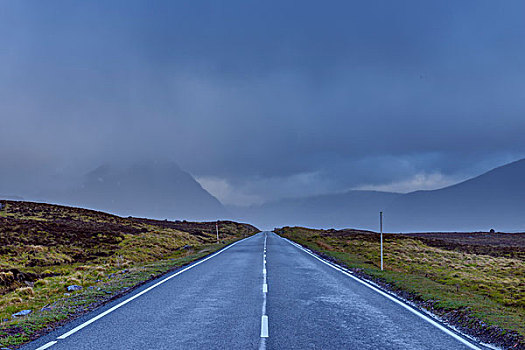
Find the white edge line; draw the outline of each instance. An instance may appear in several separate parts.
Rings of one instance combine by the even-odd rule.
[[[233,243],[223,248],[217,252],[187,267],[177,272],[158,282],[144,290],[129,298],[114,306],[80,325],[56,338],[59,339],[64,339],[103,317],[128,303],[133,300],[148,292],[158,286],[177,276],[190,269],[197,266],[206,261],[227,250],[232,247],[241,242],[250,239],[256,235],[251,236]]]
[[[42,346],[36,349],[37,350],[43,350],[47,349],[57,343],[59,341],[51,341]]]
[[[298,244],[287,239],[288,238],[280,237],[295,246],[299,249],[310,255],[325,264],[329,266],[373,290],[394,302],[431,324],[445,333],[451,336],[465,345],[472,349],[478,350],[482,350],[482,349],[469,342],[462,337],[453,332],[420,312],[407,304],[403,302],[381,290],[377,288],[365,281],[359,278],[328,262],[307,250]]]
[[[268,291],[268,286],[265,282],[265,284],[263,284],[263,293],[267,293]]]
[[[268,326],[268,317],[267,315],[263,315],[261,321],[261,338],[267,338],[269,337]]]

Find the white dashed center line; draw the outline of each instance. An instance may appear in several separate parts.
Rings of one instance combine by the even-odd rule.
[[[261,338],[267,338],[268,336],[268,317],[267,315],[263,315],[262,317],[261,328]]]
[[[262,286],[263,296],[262,314],[261,321],[261,329],[259,350],[266,350],[266,340],[269,336],[268,325],[268,317],[266,314],[266,306],[268,289],[267,278],[267,273],[266,264],[267,262],[266,257],[267,233],[265,233],[264,241],[263,258],[263,288]]]

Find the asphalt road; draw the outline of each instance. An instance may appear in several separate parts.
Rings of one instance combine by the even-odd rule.
[[[434,324],[422,315],[347,275],[273,233],[264,232],[239,242],[204,261],[200,261],[185,270],[180,270],[151,283],[27,345],[24,349],[143,349],[416,349],[474,349],[483,347],[456,334],[438,324]]]

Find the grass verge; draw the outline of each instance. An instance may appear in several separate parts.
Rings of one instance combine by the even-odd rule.
[[[525,349],[525,265],[523,260],[510,258],[468,253],[429,246],[416,238],[390,234],[385,235],[384,246],[384,271],[380,271],[379,236],[372,232],[349,230],[315,230],[297,227],[285,227],[275,232],[317,252],[321,255],[347,267],[363,277],[374,281],[429,310],[463,330],[487,342],[497,344],[506,348]]]
[[[46,283],[40,283],[33,290],[33,298],[27,299],[19,290],[20,301],[13,305],[2,310],[8,314],[20,309],[31,309],[36,311],[25,317],[9,321],[5,318],[0,325],[0,343],[2,347],[16,348],[54,329],[59,326],[101,306],[133,290],[143,284],[215,252],[227,245],[225,244],[216,244],[203,247],[198,251],[181,258],[158,261],[121,270],[109,270],[107,275],[101,280],[90,281],[84,280],[82,284],[86,287],[76,292],[64,292],[65,288],[70,282],[65,281],[59,277],[53,277],[45,279]]]
[[[227,221],[219,222],[221,242],[216,242],[215,223],[200,223],[181,221],[160,221],[132,218],[122,218],[108,214],[81,209],[37,203],[1,201],[3,205],[3,215],[0,220],[0,348],[15,348],[49,331],[130,291],[139,285],[214,252],[233,242],[258,232],[253,226]],[[17,317],[13,315],[23,310],[32,310],[28,315]],[[79,290],[67,290],[73,287]]]

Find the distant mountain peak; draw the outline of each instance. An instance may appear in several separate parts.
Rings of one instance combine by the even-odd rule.
[[[460,183],[437,190],[412,192],[399,198],[388,208],[392,218],[392,226],[395,230],[404,231],[432,231],[487,230],[495,228],[501,231],[525,231],[525,167],[525,158],[495,168],[478,176]]]
[[[525,158],[499,167],[466,181],[440,189],[419,191],[404,194],[374,191],[355,191],[298,198],[290,198],[247,208],[233,208],[243,219],[247,219],[260,227],[292,226],[296,225],[319,228],[356,228],[378,230],[378,211],[384,211],[384,227],[386,232],[427,231],[487,231],[493,228],[499,231],[525,231]]]
[[[141,161],[126,165],[118,164],[104,164],[85,174],[82,184],[76,189],[69,191],[64,198],[67,204],[86,206],[93,209],[107,211],[126,216],[130,215],[157,218],[184,219],[199,220],[224,218],[228,216],[228,212],[219,201],[204,189],[188,172],[184,171],[174,162],[146,161]]]

